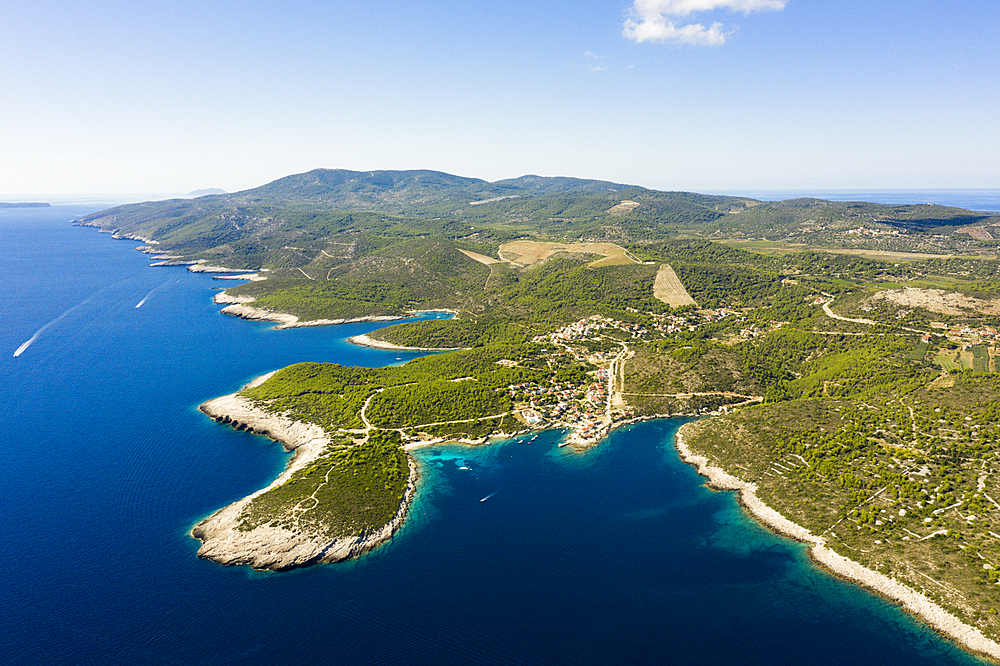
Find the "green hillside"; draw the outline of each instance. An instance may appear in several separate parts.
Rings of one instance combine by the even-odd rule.
[[[904,582],[991,636],[1000,638],[1000,476],[997,419],[1000,331],[1000,218],[987,214],[928,205],[898,206],[803,199],[766,203],[744,198],[657,191],[600,181],[529,176],[492,183],[435,172],[315,170],[243,192],[118,207],[79,220],[128,237],[146,238],[149,251],[186,261],[258,272],[258,280],[238,283],[226,295],[263,310],[311,320],[405,315],[415,310],[445,308],[457,312],[455,319],[396,323],[371,335],[382,342],[437,349],[460,348],[384,369],[345,368],[330,364],[294,364],[243,395],[260,408],[320,426],[331,435],[331,449],[309,467],[247,506],[240,529],[299,524],[290,510],[305,497],[323,498],[313,516],[332,537],[377,529],[400,505],[407,471],[399,445],[446,439],[480,444],[492,435],[543,427],[562,428],[576,450],[598,445],[609,429],[632,418],[668,414],[700,415],[689,446],[736,476],[755,483],[767,504],[825,539],[835,551]],[[662,276],[674,276],[694,305],[673,308],[653,295]]]

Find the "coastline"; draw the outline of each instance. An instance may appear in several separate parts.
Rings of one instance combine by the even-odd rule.
[[[122,239],[139,241],[149,245],[157,244],[159,242],[134,233],[123,233],[120,228],[109,229],[104,227],[101,222],[107,218],[90,221],[83,221],[80,219],[71,220],[71,224],[83,227],[92,227],[97,228],[99,233],[108,233],[112,235],[112,238],[117,240]]]
[[[242,274],[251,273],[256,274],[258,271],[242,269],[237,269],[210,264],[205,260],[199,260],[189,265],[187,269],[189,272],[200,273],[215,273]]]
[[[278,324],[274,329],[284,329],[319,326],[327,326],[352,323],[391,321],[400,321],[413,318],[421,314],[433,312],[447,312],[455,315],[455,311],[442,308],[410,311],[405,315],[368,315],[354,318],[326,319],[300,321],[298,316],[273,311],[251,305],[256,299],[250,296],[232,296],[221,290],[213,296],[213,303],[226,306],[220,310],[224,314],[254,321],[272,321]],[[422,348],[391,346],[382,346],[390,343],[382,343],[363,336],[355,336],[347,340],[355,344],[383,349],[433,351],[452,351],[462,348]],[[358,342],[356,338],[364,338],[370,342]],[[241,279],[237,276],[230,278],[224,277],[220,279]]]
[[[216,294],[213,299],[216,304],[224,305],[221,313],[252,321],[271,321],[276,323],[275,329],[282,329],[370,322],[404,320],[426,312],[447,312],[455,315],[458,311],[444,308],[414,311],[407,315],[373,315],[351,318],[325,319],[301,321],[298,316],[255,307],[248,304],[254,301],[254,297],[230,296],[223,291]],[[86,222],[74,220],[74,225],[86,227],[96,227],[100,233],[111,233],[113,239],[126,239],[144,243],[138,250],[145,253],[158,255],[150,267],[185,266],[190,273],[217,273],[216,279],[258,281],[267,280],[260,273],[268,270],[251,271],[210,264],[207,260],[189,260],[163,253],[152,246],[160,242],[135,234],[123,234],[120,229],[105,229],[99,221]],[[349,339],[353,344],[383,349],[421,351],[453,351],[463,348],[422,348],[395,346],[368,339],[364,342]]]
[[[410,347],[392,344],[374,339],[365,334],[348,337],[347,341],[355,345],[387,350],[410,351],[455,351],[465,349],[461,347],[445,348]]]
[[[255,299],[247,296],[231,296],[219,291],[212,299],[216,304],[225,305],[220,311],[224,314],[254,321],[272,321],[278,324],[274,329],[285,329],[305,327],[336,325],[348,323],[355,323],[379,321],[390,321],[407,319],[407,316],[376,315],[353,318],[300,321],[298,317],[294,315],[272,311],[250,305]]]
[[[756,520],[772,531],[808,544],[810,558],[819,566],[835,576],[860,585],[898,605],[968,651],[1000,662],[1000,644],[987,637],[978,629],[963,622],[923,595],[894,579],[865,567],[837,553],[828,547],[824,538],[814,535],[807,529],[793,522],[763,502],[756,494],[756,484],[743,481],[720,468],[710,465],[707,457],[693,453],[684,441],[684,435],[690,423],[681,425],[675,436],[675,446],[684,462],[695,467],[698,473],[708,479],[708,486],[716,490],[737,490],[739,503]]]
[[[196,555],[224,565],[247,565],[256,570],[282,571],[318,563],[336,562],[356,557],[385,543],[402,525],[414,497],[419,473],[416,461],[407,453],[409,472],[406,491],[395,516],[379,530],[364,535],[332,538],[322,534],[297,532],[276,527],[261,526],[248,531],[238,531],[239,518],[246,504],[258,496],[282,484],[298,471],[308,466],[324,451],[331,441],[323,428],[264,411],[235,393],[209,400],[199,406],[199,410],[216,421],[228,424],[235,428],[266,436],[294,452],[284,471],[267,486],[214,512],[193,526],[189,535],[203,542]],[[273,371],[253,381],[247,387],[258,385],[270,377]]]
[[[279,485],[315,460],[330,442],[322,428],[263,411],[236,393],[204,402],[198,409],[213,419],[275,440],[294,453],[284,471],[267,486],[215,512],[192,527],[191,536],[203,541],[197,556],[226,565],[247,565],[256,570],[281,571],[320,563],[337,562],[357,557],[385,543],[403,524],[416,492],[420,471],[410,449],[448,442],[467,444],[484,443],[497,438],[504,439],[535,430],[530,428],[519,433],[498,435],[477,441],[436,440],[405,445],[409,471],[406,492],[394,517],[378,531],[365,535],[331,539],[322,535],[301,533],[275,527],[260,527],[244,532],[235,529],[243,507],[254,498]],[[1000,662],[1000,645],[914,590],[897,581],[838,554],[828,547],[824,538],[816,536],[764,503],[756,494],[757,484],[746,482],[718,467],[710,465],[707,457],[693,453],[684,441],[685,430],[691,423],[685,423],[677,431],[675,445],[683,461],[695,467],[712,489],[737,491],[740,504],[756,520],[772,531],[808,544],[810,558],[828,572],[851,583],[858,584],[895,603],[968,651]],[[647,416],[613,424],[608,431],[616,427],[663,416]],[[247,386],[253,386],[267,380],[273,373],[268,373]]]

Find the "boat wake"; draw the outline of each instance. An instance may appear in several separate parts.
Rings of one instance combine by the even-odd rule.
[[[12,356],[17,357],[31,345],[38,337],[44,328],[38,330],[30,339],[20,345]]]
[[[40,328],[25,342],[16,349],[13,356],[18,357],[26,350],[47,330],[55,325],[76,310],[88,303],[104,290],[121,282],[113,284],[98,290],[79,303],[71,307],[52,320],[47,323]]]
[[[136,309],[141,307],[151,297],[153,293],[161,289],[169,284],[169,280],[156,287],[149,291],[135,306]]]

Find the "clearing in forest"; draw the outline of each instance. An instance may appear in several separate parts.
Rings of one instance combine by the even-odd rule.
[[[497,263],[502,263],[498,259],[470,251],[459,248],[458,250],[470,258],[482,264],[489,265]]]
[[[679,307],[689,305],[697,305],[696,301],[690,296],[670,265],[663,263],[657,273],[654,284],[653,293],[655,298],[673,307]]]
[[[609,209],[605,212],[611,215],[617,215],[615,216],[625,215],[641,205],[640,203],[629,200],[625,200]]]
[[[947,315],[966,316],[970,311],[977,314],[994,315],[1000,314],[1000,299],[984,299],[971,296],[958,292],[954,292],[937,289],[923,289],[912,287],[906,287],[902,289],[881,291],[872,296],[872,300],[885,300],[894,305],[909,308],[919,308]]]
[[[516,268],[523,268],[532,266],[549,258],[557,253],[591,254],[602,255],[602,258],[587,265],[593,267],[634,263],[642,263],[629,255],[625,249],[620,246],[610,243],[562,243],[520,240],[501,245],[499,255],[501,259]]]

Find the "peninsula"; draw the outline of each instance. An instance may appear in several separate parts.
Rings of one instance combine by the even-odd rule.
[[[387,540],[401,525],[416,488],[417,470],[414,461],[400,456],[397,439],[366,431],[362,439],[335,441],[323,428],[260,408],[237,393],[205,402],[199,409],[214,419],[273,439],[295,454],[282,474],[267,487],[211,515],[194,526],[192,535],[204,542],[197,555],[224,564],[246,564],[256,569],[283,570],[321,562],[336,562],[362,554]],[[398,500],[384,507],[383,494],[356,490],[361,483],[368,484],[375,466],[384,467],[385,485]],[[328,506],[339,501],[347,485],[355,487],[347,509],[333,516]],[[356,500],[366,494],[373,506],[359,507]],[[243,389],[252,389],[270,378],[268,374]],[[351,479],[343,478],[350,467]],[[359,470],[363,480],[355,479]]]
[[[216,267],[255,276],[217,296],[231,314],[298,325],[405,316],[416,310],[450,309],[454,319],[397,322],[357,342],[440,352],[394,367],[371,369],[305,362],[279,370],[259,383],[201,407],[214,418],[275,438],[296,452],[287,470],[269,486],[201,521],[191,532],[203,542],[199,555],[225,563],[280,569],[354,556],[389,538],[403,519],[416,485],[416,469],[405,448],[444,440],[476,444],[530,429],[565,428],[567,447],[594,447],[612,427],[637,419],[680,414],[702,416],[682,429],[677,448],[718,488],[738,489],[749,512],[778,531],[810,543],[817,563],[899,602],[972,650],[1000,659],[1000,654],[1000,502],[1000,376],[996,363],[1000,329],[1000,216],[930,205],[895,206],[802,199],[779,202],[650,190],[600,181],[527,177],[492,183],[433,172],[355,172],[318,169],[244,192],[112,209],[78,221],[125,238],[142,238],[145,250],[175,264]]]

